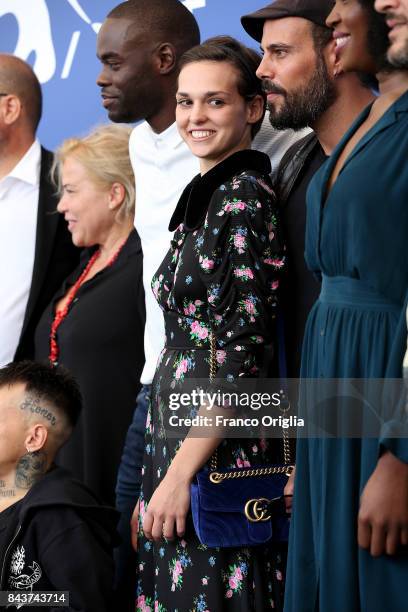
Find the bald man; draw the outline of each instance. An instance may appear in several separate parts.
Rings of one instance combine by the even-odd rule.
[[[42,112],[42,95],[39,82],[30,66],[18,58],[10,55],[0,54],[0,367],[15,359],[33,357],[33,333],[42,312],[64,279],[77,265],[78,253],[72,242],[63,218],[55,212],[57,201],[49,177],[53,157],[51,153],[42,148],[35,136]]]

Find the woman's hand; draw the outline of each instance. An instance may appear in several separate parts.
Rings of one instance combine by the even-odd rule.
[[[135,551],[137,551],[138,541],[139,522],[140,500],[138,500],[133,513],[130,524],[131,526],[131,542],[133,547]]]
[[[191,478],[184,477],[172,470],[171,465],[166,475],[155,491],[147,507],[143,522],[143,531],[146,539],[158,541],[163,537],[169,540],[174,539],[174,529],[176,528],[177,537],[183,537],[185,530],[186,516],[190,506],[190,490]]]
[[[374,471],[368,481],[362,493],[358,518],[358,540],[359,546],[370,551],[371,555],[375,557],[385,554],[390,555],[396,554],[400,546],[408,546],[408,465],[388,451],[381,456]]]
[[[213,438],[193,437],[198,428],[191,427],[188,435],[181,445],[172,461],[167,473],[155,491],[148,505],[143,521],[143,532],[147,538],[158,541],[163,537],[169,540],[174,539],[175,527],[177,536],[182,537],[185,532],[186,517],[190,506],[190,485],[197,472],[206,462],[221,442],[221,438]],[[201,411],[206,414],[205,408]]]

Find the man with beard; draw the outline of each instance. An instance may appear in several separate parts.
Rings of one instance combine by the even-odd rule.
[[[284,130],[290,128],[298,131],[308,125],[314,130],[289,148],[282,160],[274,179],[274,185],[278,196],[287,249],[287,272],[281,284],[281,311],[283,315],[284,340],[287,364],[287,377],[299,378],[302,346],[307,317],[320,292],[320,282],[307,267],[304,259],[306,216],[306,192],[311,179],[330,154],[357,116],[374,98],[374,94],[357,74],[341,74],[337,64],[332,32],[325,23],[333,5],[332,0],[277,0],[271,4],[241,19],[242,25],[249,35],[259,42],[265,54],[256,74],[263,80],[271,124],[277,129]],[[290,512],[295,473],[294,469],[285,490],[287,508]]]
[[[306,266],[304,259],[306,213],[305,203],[307,187],[314,174],[327,158],[356,117],[374,98],[373,94],[356,74],[340,74],[336,61],[335,48],[331,30],[324,24],[333,4],[332,0],[278,0],[263,8],[240,19],[244,28],[255,40],[260,41],[264,56],[256,74],[263,80],[266,93],[270,120],[273,127],[280,130],[290,129],[299,130],[309,125],[315,131],[297,142],[286,153],[275,176],[275,184],[282,213],[282,223],[286,236],[288,263],[287,272],[282,288],[282,311],[284,315],[288,377],[295,378],[299,376],[301,349],[307,316],[319,294],[320,284]]]
[[[385,14],[387,24],[390,29],[389,35],[390,45],[387,55],[388,60],[394,67],[405,70],[408,69],[408,0],[375,0],[375,8],[377,11]]]
[[[373,440],[333,440],[301,440],[299,466],[304,466],[310,459],[310,469],[299,473],[297,493],[297,518],[292,525],[292,541],[300,542],[298,524],[306,517],[305,523],[313,524],[311,540],[302,539],[301,544],[290,552],[290,567],[285,610],[311,611],[319,609],[323,612],[338,610],[387,610],[406,610],[406,599],[403,595],[403,573],[406,569],[406,550],[400,550],[399,545],[406,546],[408,541],[406,523],[406,468],[401,464],[407,462],[406,446],[398,428],[403,426],[404,420],[385,421],[380,444]],[[353,248],[347,241],[362,244],[369,271],[371,265],[374,272],[367,284],[371,288],[376,286],[376,262],[367,257],[369,238],[364,235],[364,240],[353,235],[356,219],[361,214],[367,226],[374,234],[374,251],[380,252],[380,259],[384,257],[384,250],[377,247],[377,235],[382,234],[383,244],[387,244],[386,230],[382,233],[381,222],[390,214],[390,248],[385,260],[393,254],[396,260],[406,261],[403,251],[396,250],[392,241],[398,227],[402,228],[406,215],[399,209],[390,209],[393,202],[404,202],[406,154],[404,123],[400,123],[401,128],[392,142],[386,131],[391,132],[393,125],[406,120],[406,101],[393,109],[384,121],[370,124],[373,145],[375,135],[382,134],[378,150],[365,153],[364,159],[355,175],[355,194],[353,186],[347,193],[344,180],[336,185],[339,208],[335,208],[336,201],[328,201],[326,210],[321,208],[325,195],[325,190],[315,191],[314,208],[316,223],[316,232],[320,231],[322,217],[325,222],[326,250],[322,249],[317,257],[323,265],[316,266],[336,282],[336,273],[327,261],[343,258],[338,251],[327,249],[333,235],[334,242],[340,234],[346,258]],[[388,358],[395,343],[391,326],[390,343],[381,336],[382,329],[387,329],[386,306],[382,309],[378,305],[381,297],[371,311],[380,323],[377,334],[372,334],[373,328],[364,319],[363,343],[359,340],[356,327],[352,330],[347,326],[346,319],[352,320],[355,315],[351,300],[342,302],[340,292],[332,299],[333,309],[324,310],[322,318],[314,318],[319,324],[324,320],[328,324],[312,326],[306,340],[305,365],[302,369],[306,376],[324,378],[352,377],[376,376],[376,372],[382,372],[394,378],[401,365],[401,355],[397,368],[392,363],[392,355]],[[289,74],[283,74],[280,65],[285,63],[287,52],[292,53],[292,46],[282,45],[282,34],[272,40],[273,24],[280,21],[268,21],[264,19],[262,46],[268,51],[259,72],[268,83],[270,92],[269,103],[281,121],[284,116],[285,94],[289,89],[283,80]],[[323,114],[312,123],[321,146],[327,154],[332,150],[325,147],[327,135],[331,137],[337,132],[339,122],[347,115],[346,97],[340,92],[335,100]],[[397,33],[400,26],[402,31],[405,23],[399,2],[392,9],[387,1],[389,18],[388,24],[396,30],[390,34],[393,50],[389,55],[401,61],[402,39],[397,45]],[[359,266],[351,258],[349,263],[350,277],[357,281],[351,292],[358,297],[358,288],[364,283]],[[361,368],[355,367],[356,360],[348,369],[335,366],[330,369],[325,365],[336,363],[337,355],[344,365],[354,351],[360,358]],[[328,223],[329,207],[333,214],[347,220],[350,235],[343,233],[340,224]],[[369,560],[371,565],[368,572],[367,555],[358,550],[352,534],[357,534],[357,511],[359,506],[358,541],[361,548],[370,550],[370,555],[383,558]],[[350,338],[351,350],[344,350],[344,344],[333,342],[331,357],[329,348],[335,327],[339,330],[337,338]],[[375,353],[373,339],[379,349],[378,354],[379,366],[373,365],[374,359],[367,358],[362,347],[366,338],[370,346],[368,353]],[[380,295],[394,304],[398,302],[392,293],[391,284],[386,273],[384,284],[388,289]],[[368,142],[369,138],[364,142],[356,139],[349,147],[356,147],[349,159],[354,160]],[[321,369],[307,366],[314,361],[312,353],[308,348],[313,345],[318,346]],[[341,204],[351,202],[358,205],[356,218],[351,218],[349,212],[351,208],[343,210]],[[335,308],[343,309],[348,312],[339,327],[333,313]],[[367,170],[365,180],[369,183],[370,169],[374,180],[368,185],[361,183],[361,168]],[[370,306],[361,299],[361,311],[364,317],[370,310]],[[355,6],[364,2],[339,2],[339,6],[350,4],[349,16]],[[378,208],[387,211],[391,210],[378,221]],[[393,85],[400,77],[402,86],[406,76],[393,75]],[[340,172],[350,172],[350,167],[344,164]],[[309,0],[307,8],[312,13],[313,1]],[[387,139],[395,145],[386,150]],[[332,112],[335,104],[339,104],[337,115]],[[280,87],[286,91],[276,93],[274,86]],[[337,88],[344,77],[339,77],[335,81]],[[374,217],[379,230],[372,230]],[[278,20],[288,22],[287,13]],[[338,268],[340,279],[343,271],[341,262]],[[337,34],[341,38],[345,35],[338,27]],[[297,48],[300,38],[299,34],[293,45]],[[384,563],[384,553],[392,556]],[[331,299],[327,292],[322,301]],[[383,66],[380,62],[375,61],[374,67]],[[326,59],[326,65],[331,75],[330,65]],[[334,402],[334,407],[341,406],[341,402]],[[401,185],[399,200],[396,192]],[[373,3],[368,0],[365,4],[372,7]],[[348,472],[350,480],[342,476]],[[296,2],[296,8],[301,7],[301,2]],[[322,119],[326,130],[322,132]],[[371,170],[374,160],[378,164]],[[389,422],[399,424],[393,428]],[[396,308],[395,322],[399,315]],[[279,0],[273,6],[282,5]],[[307,460],[303,451],[307,448]],[[361,505],[357,505],[361,493]],[[386,169],[382,174],[382,164]],[[400,278],[396,270],[395,278]],[[405,284],[399,286],[405,290]],[[371,52],[373,47],[369,40]]]

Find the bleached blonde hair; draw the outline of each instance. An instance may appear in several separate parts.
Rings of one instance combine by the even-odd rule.
[[[119,210],[120,217],[125,218],[134,216],[135,198],[135,180],[129,156],[129,139],[132,128],[121,125],[102,125],[93,129],[90,134],[82,138],[70,138],[65,140],[56,151],[51,173],[54,182],[60,194],[62,193],[62,165],[68,157],[73,158],[79,162],[89,174],[89,178],[98,188],[107,189],[115,182],[122,184],[125,190],[124,200]]]

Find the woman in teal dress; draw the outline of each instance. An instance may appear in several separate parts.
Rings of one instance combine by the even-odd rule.
[[[408,228],[408,80],[406,72],[379,74],[381,95],[355,122],[311,183],[307,199],[306,259],[308,267],[322,277],[321,295],[309,316],[303,347],[301,374],[303,378],[401,378],[402,353],[401,332],[405,325],[405,297],[408,286],[408,263],[407,250]],[[357,545],[367,545],[367,523],[358,522],[361,501],[367,513],[367,502],[382,475],[378,504],[388,511],[401,509],[406,522],[408,469],[408,439],[391,437],[402,424],[392,418],[384,422],[379,438],[298,439],[297,465],[284,612],[403,612],[407,610],[408,555],[404,531],[399,532],[395,554],[374,556],[382,550],[380,542],[369,538],[374,531],[368,530],[368,549]],[[337,1],[327,23],[350,36],[338,58],[343,69],[370,71],[374,57],[360,52],[364,45],[360,35],[368,30],[368,3],[351,0],[347,3]],[[399,490],[391,489],[384,473],[403,485]],[[305,394],[304,410],[312,414],[313,408]],[[388,553],[395,547],[387,540]]]

